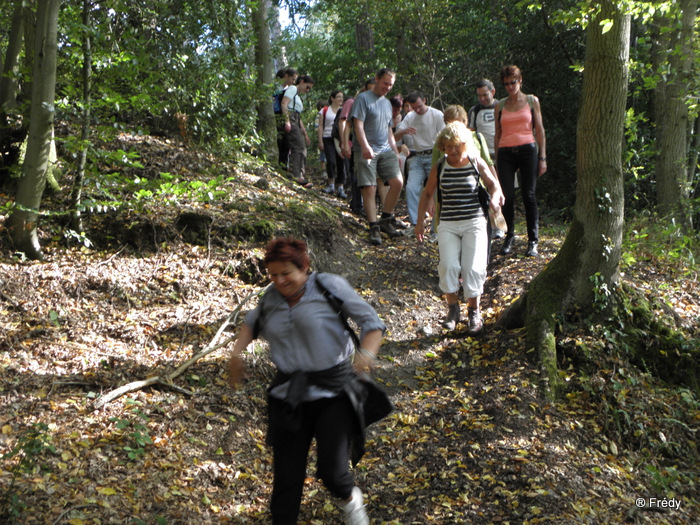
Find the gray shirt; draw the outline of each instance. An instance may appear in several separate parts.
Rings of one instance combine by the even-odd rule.
[[[475,131],[482,134],[485,138],[488,146],[490,155],[494,157],[494,143],[496,123],[495,114],[495,101],[493,105],[486,107],[479,104],[475,105],[469,110],[468,119],[470,128]]]
[[[303,296],[292,308],[274,287],[267,291],[257,307],[247,315],[245,322],[250,328],[254,328],[263,308],[265,312],[259,327],[260,335],[269,342],[270,359],[282,373],[290,374],[296,371],[311,372],[329,369],[348,359],[354,351],[353,342],[334,309],[323,295],[316,283],[318,273],[312,273],[308,278]],[[342,311],[360,327],[360,339],[365,333],[378,329],[384,331],[385,326],[371,306],[363,300],[344,278],[333,274],[322,274],[321,280],[326,289],[343,302]],[[304,401],[337,395],[314,386],[309,391]],[[288,382],[274,388],[270,393],[276,398],[285,399]]]
[[[370,146],[376,155],[392,148],[389,143],[389,133],[391,132],[392,116],[392,110],[391,103],[383,96],[379,97],[373,91],[369,90],[362,93],[357,96],[353,105],[350,117],[359,120],[363,122],[365,135]],[[361,146],[358,140],[354,140],[353,151],[361,151]]]

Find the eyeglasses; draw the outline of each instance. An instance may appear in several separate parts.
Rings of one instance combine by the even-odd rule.
[[[515,85],[519,82],[518,80],[514,80],[509,82],[503,82],[504,86]]]

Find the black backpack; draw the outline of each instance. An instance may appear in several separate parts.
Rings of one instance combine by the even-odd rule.
[[[341,120],[340,115],[341,109],[342,111],[342,105],[341,107],[336,114],[333,124],[331,133],[331,137],[339,142],[341,141],[339,126],[340,120]]]

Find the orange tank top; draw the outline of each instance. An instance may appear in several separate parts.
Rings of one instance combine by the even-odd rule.
[[[534,143],[532,113],[529,104],[525,104],[520,110],[513,112],[501,109],[500,119],[501,133],[498,147],[511,147]]]

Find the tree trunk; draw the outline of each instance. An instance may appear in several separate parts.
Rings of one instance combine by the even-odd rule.
[[[371,26],[370,6],[365,2],[360,8],[355,27],[357,51],[360,59],[372,58],[375,57],[375,49],[372,25]]]
[[[278,155],[277,150],[275,117],[271,100],[269,87],[273,80],[273,66],[271,56],[271,34],[269,21],[270,5],[270,0],[259,0],[253,14],[253,23],[256,36],[255,59],[256,75],[256,90],[258,94],[257,113],[257,129],[263,140],[264,155],[269,159],[276,159]]]
[[[585,71],[577,134],[577,164],[578,182],[573,221],[561,250],[546,268],[532,280],[527,291],[499,320],[499,325],[506,327],[527,326],[527,346],[537,350],[548,384],[548,394],[554,398],[561,384],[558,373],[554,332],[557,315],[574,307],[589,311],[597,298],[603,297],[619,282],[619,267],[624,217],[622,147],[628,80],[630,17],[623,15],[612,2],[603,2],[597,15],[587,29]],[[613,27],[604,32],[600,21],[613,20]]]
[[[83,232],[83,227],[80,210],[82,191],[87,161],[88,143],[90,136],[91,103],[92,61],[91,39],[90,32],[90,11],[92,7],[91,0],[83,0],[82,21],[85,33],[83,41],[83,115],[81,133],[81,143],[79,161],[71,196],[71,227],[78,232]]]
[[[19,61],[23,38],[23,0],[18,0],[15,9],[12,19],[5,58],[2,69],[2,77],[0,80],[0,106],[4,118],[5,110],[15,108],[17,104],[17,96],[18,82],[17,78]],[[5,122],[3,117],[3,127]]]
[[[24,57],[24,69],[27,71],[34,71],[34,63],[36,51],[35,49],[36,43],[36,29],[37,16],[34,10],[32,2],[22,2],[23,8],[24,48],[25,48]],[[23,120],[22,118],[23,131],[22,136],[26,136],[28,127],[30,120],[31,104],[23,104]],[[21,88],[22,94],[28,98],[32,96],[33,92],[33,79],[30,78],[23,81]]]
[[[681,0],[672,10],[672,14],[661,19],[668,31],[661,30],[659,35],[660,41],[655,48],[665,71],[655,91],[655,113],[657,144],[656,178],[657,198],[660,213],[673,218],[686,229],[690,227],[689,198],[689,186],[687,182],[689,130],[689,112],[686,99],[689,95],[688,88],[692,81],[694,23],[699,0]]]
[[[31,259],[44,259],[38,241],[37,228],[38,212],[46,181],[55,110],[54,103],[56,73],[58,16],[61,0],[40,0],[38,6],[32,98],[29,137],[24,167],[24,174],[19,184],[16,200],[16,207],[9,219],[9,223],[15,247]]]
[[[17,107],[17,97],[18,83],[17,78],[19,61],[23,38],[23,0],[18,0],[16,5],[11,24],[5,58],[2,64],[2,76],[0,80],[0,165],[4,164],[4,160],[9,154],[11,146],[11,130],[7,118],[7,110]]]

